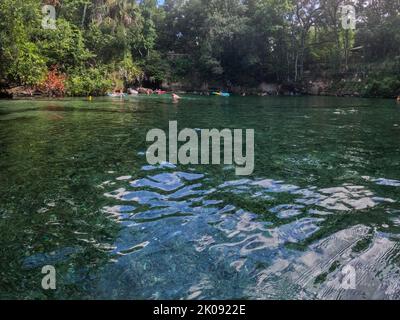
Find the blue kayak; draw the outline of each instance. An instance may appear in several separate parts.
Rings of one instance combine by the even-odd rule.
[[[212,95],[215,95],[225,97],[229,97],[230,95],[230,93],[224,92],[212,92]]]

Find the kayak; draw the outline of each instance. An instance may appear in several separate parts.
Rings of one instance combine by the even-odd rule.
[[[224,92],[213,92],[210,94],[224,97],[229,97],[230,95],[230,93]]]
[[[168,92],[161,90],[155,90],[154,92],[159,95],[165,94]]]

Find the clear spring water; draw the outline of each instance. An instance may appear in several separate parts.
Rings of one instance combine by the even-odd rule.
[[[126,100],[97,99],[92,102],[81,100],[30,101],[0,101],[0,298],[113,299],[333,299],[400,298],[400,106],[393,101],[314,97],[290,98],[229,98],[185,96],[178,104],[173,104],[168,97],[139,97]],[[169,120],[178,120],[178,128],[255,128],[255,172],[250,177],[236,177],[232,166],[148,166],[145,158],[147,130],[154,128],[167,129]],[[44,291],[41,287],[41,267],[47,264],[55,265],[57,272],[57,290]],[[356,271],[356,290],[346,290],[341,285],[343,266],[352,265]]]

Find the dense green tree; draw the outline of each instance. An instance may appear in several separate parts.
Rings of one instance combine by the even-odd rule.
[[[263,82],[287,83],[299,87],[313,78],[330,78],[334,79],[357,78],[357,88],[366,95],[381,94],[387,96],[397,91],[396,86],[399,80],[400,62],[400,0],[394,0],[166,0],[162,6],[155,0],[48,0],[44,2],[55,5],[57,13],[56,30],[42,29],[41,22],[43,17],[40,0],[1,0],[0,8],[0,80],[11,85],[35,85],[41,83],[49,70],[55,66],[68,77],[67,89],[70,94],[101,94],[113,87],[143,85],[158,86],[165,82],[189,83],[193,87],[205,85],[229,88],[238,87],[256,87]],[[341,6],[352,4],[357,8],[357,30],[343,29]]]
[[[41,81],[44,76],[47,57],[40,54],[40,51],[34,40],[33,34],[40,28],[41,18],[37,0],[5,0],[0,3],[0,75],[15,84],[35,84]]]

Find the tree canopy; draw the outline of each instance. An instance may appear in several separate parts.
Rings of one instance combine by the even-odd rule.
[[[347,77],[350,81],[363,83],[358,87],[366,95],[391,95],[400,87],[400,0],[361,0],[357,1],[337,0],[167,0],[161,5],[155,0],[46,0],[1,0],[0,5],[0,80],[12,85],[37,85],[45,81],[48,72],[56,68],[58,72],[66,75],[68,93],[74,95],[101,94],[112,88],[143,84],[156,87],[169,83],[188,83],[192,88],[215,85],[226,88],[238,86],[255,87],[263,82],[300,84],[316,78],[342,79]],[[42,28],[43,4],[53,5],[57,11],[55,30]],[[343,8],[347,5],[354,6],[356,14],[356,29],[343,28]]]

